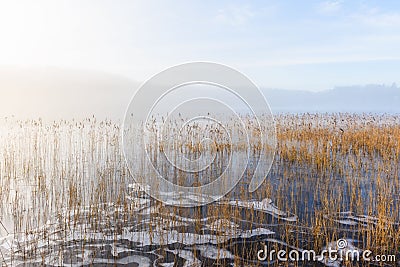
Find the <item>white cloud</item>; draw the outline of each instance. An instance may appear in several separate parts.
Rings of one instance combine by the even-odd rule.
[[[371,13],[357,14],[353,16],[353,18],[364,24],[368,26],[377,27],[394,27],[399,28],[400,22],[400,13],[390,12],[382,13],[376,12],[372,14]]]
[[[222,9],[220,9],[216,17],[216,20],[222,23],[227,24],[233,26],[240,26],[246,24],[253,16],[254,18],[254,13],[249,6],[229,6],[229,7]]]
[[[342,1],[338,0],[334,0],[336,1],[325,1],[318,4],[317,9],[318,13],[325,14],[333,14],[339,11],[342,7]]]

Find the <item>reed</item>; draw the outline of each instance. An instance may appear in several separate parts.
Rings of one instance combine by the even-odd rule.
[[[262,187],[251,195],[247,190],[249,179],[242,179],[236,188],[226,197],[211,205],[194,208],[183,208],[167,206],[151,199],[134,182],[125,163],[121,147],[121,130],[119,125],[111,121],[98,121],[94,117],[81,120],[46,122],[40,120],[18,121],[7,119],[2,122],[0,146],[0,235],[0,260],[4,265],[36,259],[47,265],[65,265],[74,258],[66,255],[64,247],[75,240],[80,240],[81,254],[85,254],[94,241],[113,246],[112,255],[119,255],[114,244],[129,236],[142,253],[159,250],[164,259],[158,259],[159,264],[172,257],[180,265],[188,258],[213,260],[212,264],[223,265],[234,263],[238,266],[246,264],[261,265],[256,256],[262,242],[268,242],[278,247],[271,239],[277,239],[292,247],[320,250],[327,244],[340,238],[356,239],[359,249],[369,249],[378,254],[396,254],[400,245],[399,223],[400,167],[400,117],[388,115],[354,114],[296,114],[276,116],[278,147],[273,167]],[[213,181],[226,168],[231,152],[246,152],[249,146],[242,142],[232,143],[219,128],[209,124],[183,128],[185,138],[177,138],[172,148],[192,159],[210,150],[216,156],[213,166],[203,172],[191,175],[171,167],[162,155],[168,144],[154,140],[148,147],[150,158],[160,172],[177,184],[196,187]],[[245,128],[249,133],[250,159],[257,159],[261,149],[271,149],[268,144],[258,142],[261,130],[256,127],[249,118],[243,117]],[[233,120],[227,123],[231,135],[242,135],[242,126]],[[154,121],[147,126],[153,139],[158,137]],[[168,135],[180,135],[172,124],[167,130]],[[205,144],[200,140],[208,136],[216,142]],[[204,247],[211,243],[215,250],[211,252]],[[251,177],[253,170],[249,167],[244,174]],[[183,254],[190,245],[191,256]],[[148,170],[143,167],[141,175],[146,176]],[[115,261],[115,256],[107,258],[111,263]],[[134,228],[135,235],[127,233]],[[51,261],[49,255],[54,252]]]

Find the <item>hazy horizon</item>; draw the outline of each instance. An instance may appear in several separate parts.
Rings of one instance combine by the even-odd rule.
[[[330,0],[316,0],[301,2],[268,0],[251,2],[243,1],[203,1],[199,2],[175,1],[163,2],[157,1],[123,0],[116,3],[110,0],[98,1],[60,1],[38,0],[0,1],[0,116],[67,118],[96,115],[101,118],[110,117],[120,119],[139,84],[163,70],[183,63],[199,61],[220,63],[238,70],[254,82],[270,99],[273,112],[318,110],[344,111],[354,104],[354,112],[370,109],[353,95],[350,100],[342,101],[340,96],[331,97],[339,104],[332,106],[328,97],[318,93],[304,93],[303,90],[314,92],[326,92],[335,88],[373,85],[390,87],[394,84],[400,84],[400,49],[400,1],[358,0],[354,1]],[[370,111],[397,110],[394,101],[398,101],[398,92],[394,91],[391,98],[385,90],[385,95],[370,93],[368,98],[382,100]],[[277,93],[268,89],[273,88],[282,89]],[[381,101],[388,101],[388,109]],[[369,105],[376,102],[368,100]]]
[[[125,112],[132,97],[142,82],[135,81],[123,76],[103,72],[76,70],[57,68],[0,68],[0,95],[0,118],[14,116],[19,119],[35,119],[40,117],[46,119],[65,119],[90,117],[94,115],[101,119],[105,118],[122,121]],[[396,103],[400,103],[400,88],[394,83],[390,85],[351,85],[343,88],[350,90],[363,90],[372,96],[367,101],[360,97],[361,101],[365,102],[367,106],[360,105],[356,106],[345,101],[326,102],[335,98],[345,98],[352,94],[361,94],[342,90],[342,95],[338,94],[340,87],[320,91],[294,90],[266,88],[261,87],[260,89],[267,99],[274,113],[317,112],[378,112],[400,113],[400,109]],[[387,88],[383,95],[374,95],[374,87],[378,91]],[[335,92],[335,96],[329,96],[329,92]],[[377,105],[371,104],[372,100]],[[211,90],[208,94],[212,95]]]

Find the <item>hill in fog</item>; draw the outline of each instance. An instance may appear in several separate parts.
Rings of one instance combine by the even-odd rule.
[[[80,118],[94,116],[100,119],[107,118],[122,121],[125,112],[131,98],[138,87],[139,83],[117,75],[92,71],[77,71],[53,68],[39,69],[22,69],[0,68],[0,118],[8,117],[12,115],[21,119],[41,117],[46,120]],[[395,85],[390,86],[378,85],[340,87],[325,91],[318,92],[283,90],[262,90],[266,96],[274,113],[291,112],[373,112],[400,113],[400,88]],[[206,110],[210,107],[201,107]],[[206,94],[214,92],[210,91]]]
[[[359,113],[363,112],[382,113],[400,113],[400,88],[395,83],[391,86],[377,85],[355,86],[339,87],[329,90],[317,92],[271,89],[262,90],[267,98],[272,110],[274,113],[316,112],[354,112]]]
[[[128,104],[139,84],[123,77],[106,73],[91,71],[79,71],[51,68],[40,69],[36,68],[32,69],[0,68],[0,118],[13,115],[17,118],[42,118],[48,120],[58,119],[62,118],[65,119],[89,117],[93,115],[101,119],[105,118],[117,120],[121,120]]]

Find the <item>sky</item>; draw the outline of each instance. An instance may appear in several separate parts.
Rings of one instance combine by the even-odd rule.
[[[261,87],[317,91],[330,89],[336,86],[400,83],[400,1],[329,0],[325,1],[123,1],[90,0],[86,1],[0,1],[0,67],[42,68],[49,67],[97,71],[120,75],[139,82],[146,80],[156,73],[173,65],[193,61],[210,61],[225,64],[240,70]]]

